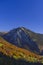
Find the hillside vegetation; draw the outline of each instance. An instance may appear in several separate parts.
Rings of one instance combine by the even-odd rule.
[[[4,53],[0,53],[0,65],[43,65],[42,63],[35,63],[31,62],[31,63],[22,59],[17,60],[12,57],[11,57],[4,55],[2,54]]]
[[[15,59],[23,59],[27,61],[35,63],[34,62],[38,63],[37,62],[43,63],[43,57],[34,53],[29,51],[25,49],[23,49],[11,44],[6,41],[1,37],[0,38],[0,52],[4,54],[2,55],[10,56],[8,57],[13,57]]]

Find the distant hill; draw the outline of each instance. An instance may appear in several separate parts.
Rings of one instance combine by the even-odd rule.
[[[8,34],[3,35],[3,38],[12,44],[13,44],[21,48],[24,48],[31,51],[36,53],[39,54],[40,52],[38,45],[36,42],[37,41],[34,41],[31,37],[29,32],[26,28],[22,27],[20,29],[20,27],[16,29],[14,29],[12,30],[7,33]],[[31,33],[32,33],[32,32],[31,31]]]
[[[2,36],[8,32],[0,32],[0,36]]]

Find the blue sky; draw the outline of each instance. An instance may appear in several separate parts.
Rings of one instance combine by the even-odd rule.
[[[39,33],[43,33],[43,0],[0,0],[0,31],[8,31],[14,28],[21,27],[22,27],[22,26],[32,30],[33,31]]]

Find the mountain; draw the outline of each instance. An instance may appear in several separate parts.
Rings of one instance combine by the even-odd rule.
[[[29,36],[31,35],[27,33],[29,33],[29,31],[26,31],[28,30],[23,27],[19,27],[19,28],[14,29],[10,31],[4,35],[3,36],[4,39],[12,44],[13,44],[21,48],[25,48],[25,49],[29,50],[38,54],[40,53],[40,51],[36,42],[32,40],[33,39]]]

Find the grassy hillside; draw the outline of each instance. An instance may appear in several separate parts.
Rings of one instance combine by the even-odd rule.
[[[32,63],[31,61],[31,63],[22,59],[17,60],[12,57],[11,57],[4,55],[2,54],[4,53],[0,53],[0,65],[43,65],[42,63]]]
[[[1,37],[0,38],[0,52],[6,55],[7,56],[12,57],[16,59],[23,59],[30,62],[38,62],[43,63],[43,57],[41,57],[41,56],[29,51],[25,49],[23,49],[11,44],[6,41]]]

